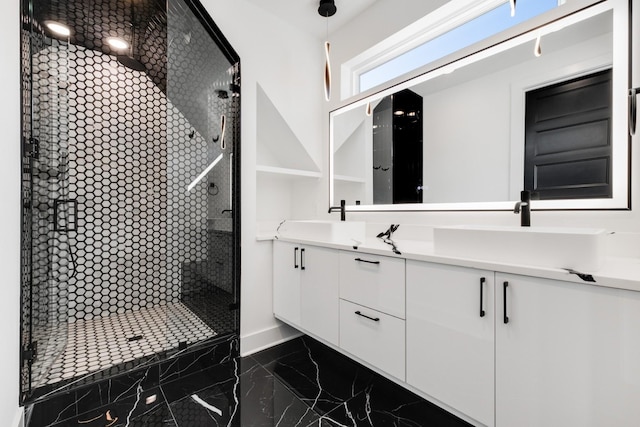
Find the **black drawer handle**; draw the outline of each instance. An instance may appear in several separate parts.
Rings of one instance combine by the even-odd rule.
[[[301,270],[305,270],[305,250],[303,247],[300,252],[300,266]]]
[[[296,247],[294,249],[294,267],[296,270],[299,266],[297,262],[297,254],[299,249],[300,248]]]
[[[629,89],[629,132],[631,136],[634,136],[636,132],[637,112],[637,104],[636,99],[637,95],[640,95],[640,87]]]
[[[355,314],[359,316],[364,317],[371,320],[376,322],[380,321],[380,318],[374,318],[363,314],[359,311],[355,311]]]
[[[503,316],[503,323],[505,324],[509,323],[509,318],[507,314],[507,288],[509,284],[506,280],[503,284],[503,302],[504,308],[503,306],[504,311]]]
[[[379,265],[380,263],[380,261],[374,261],[366,260],[359,258],[355,258],[355,261]]]
[[[485,311],[483,308],[483,291],[484,285],[486,281],[486,278],[482,277],[480,280],[480,317],[484,317],[485,315]]]

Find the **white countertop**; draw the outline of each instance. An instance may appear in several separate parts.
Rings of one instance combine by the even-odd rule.
[[[640,291],[640,258],[616,256],[606,256],[603,267],[596,271],[580,271],[580,273],[593,275],[595,282],[587,282],[563,269],[511,264],[474,259],[450,257],[434,254],[433,241],[426,241],[394,239],[397,249],[403,254],[399,255],[393,253],[390,246],[376,238],[369,238],[359,244],[344,242],[332,242],[298,239],[291,237],[261,235],[258,240],[276,240],[330,248],[361,253],[365,253],[422,261],[473,268],[522,275],[600,286],[636,291]]]

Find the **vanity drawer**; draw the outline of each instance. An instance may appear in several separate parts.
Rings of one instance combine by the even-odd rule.
[[[405,381],[405,321],[365,307],[340,299],[340,347],[346,351],[401,380]]]
[[[340,293],[340,298],[404,319],[405,315],[405,259],[349,252],[341,252],[339,261]]]

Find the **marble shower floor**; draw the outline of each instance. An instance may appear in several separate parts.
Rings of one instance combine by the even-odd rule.
[[[139,426],[198,427],[203,426],[264,427],[358,426],[455,427],[469,424],[308,337],[302,337],[245,358],[218,357],[219,363],[212,365],[212,356],[205,354],[187,360],[160,366],[157,374],[147,371],[140,373],[128,383],[122,379],[111,381],[99,387],[80,391],[39,403],[28,409],[28,427],[56,426]]]

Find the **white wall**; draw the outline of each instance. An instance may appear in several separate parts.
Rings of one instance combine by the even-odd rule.
[[[0,303],[0,341],[5,349],[0,353],[0,376],[2,383],[0,390],[0,412],[5,423],[9,426],[17,426],[21,411],[18,405],[19,389],[19,295],[20,277],[19,273],[20,247],[20,107],[19,27],[20,19],[18,1],[7,1],[0,4],[0,81],[4,83],[0,100],[0,128],[2,132],[1,144],[4,161],[0,171],[0,197],[3,207],[0,211],[0,234],[2,241],[0,248],[0,270],[2,274],[0,281],[1,294]]]

